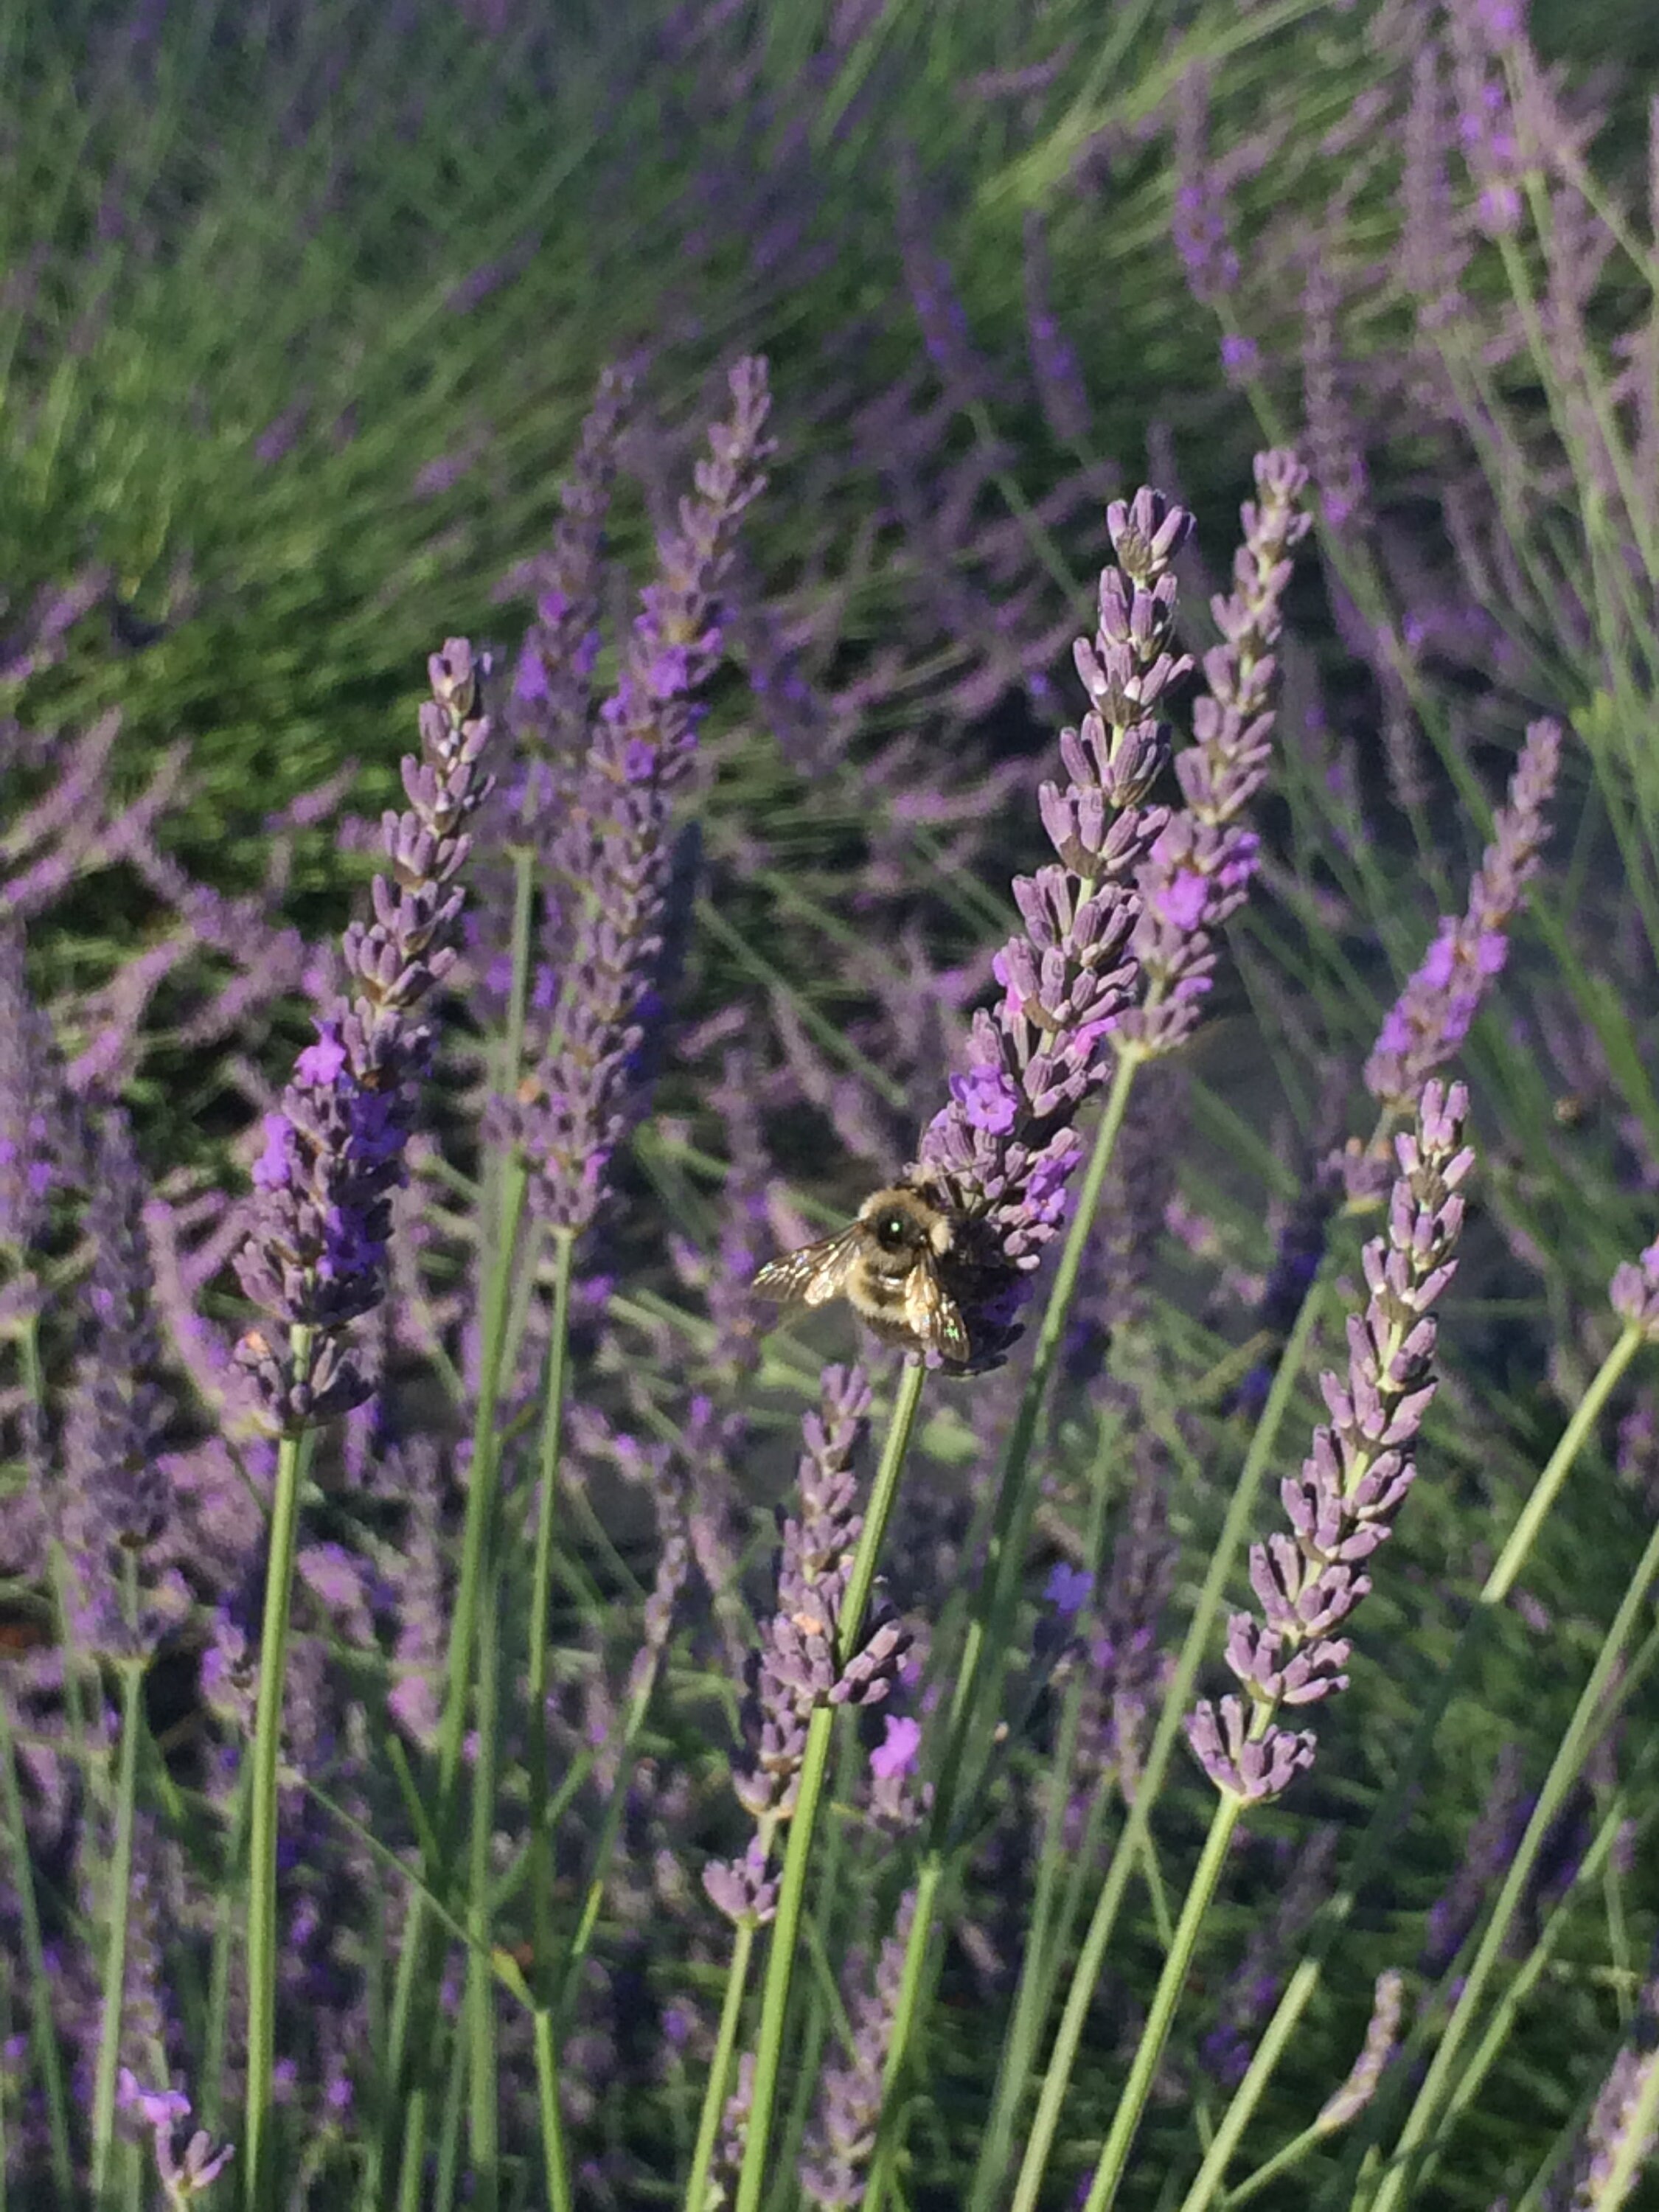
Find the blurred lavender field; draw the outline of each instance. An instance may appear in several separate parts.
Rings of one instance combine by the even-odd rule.
[[[550,6],[547,0],[29,5],[1,20],[0,376],[0,2208],[584,2208],[1598,2212],[1659,2202],[1659,33],[1643,11],[1539,15],[1510,0]]]

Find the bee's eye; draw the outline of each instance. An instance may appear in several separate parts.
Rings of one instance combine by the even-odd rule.
[[[908,1227],[906,1217],[896,1212],[882,1216],[877,1224],[878,1239],[885,1246],[895,1249],[905,1242]]]

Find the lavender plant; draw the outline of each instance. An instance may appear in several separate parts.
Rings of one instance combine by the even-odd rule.
[[[1621,1146],[1617,1247],[1647,1212],[1636,1030],[1599,979],[1637,975],[1628,926],[1604,958],[1571,908],[1620,905],[1592,871],[1546,867],[1547,820],[1568,813],[1587,754],[1611,791],[1601,707],[1533,724],[1466,909],[1422,957],[1394,832],[1413,836],[1427,913],[1456,915],[1450,793],[1479,826],[1487,763],[1473,738],[1508,734],[1559,664],[1541,649],[1523,669],[1432,591],[1390,629],[1363,572],[1386,542],[1379,422],[1400,391],[1352,343],[1346,226],[1382,156],[1358,106],[1328,134],[1354,174],[1315,242],[1300,242],[1306,447],[1337,630],[1381,705],[1356,769],[1285,629],[1299,463],[1264,454],[1231,589],[1187,633],[1185,512],[1154,493],[1109,507],[1089,710],[1038,798],[1049,857],[1000,908],[1025,765],[978,719],[1050,697],[1070,540],[1094,547],[1109,470],[1087,450],[1115,434],[1103,356],[1074,347],[1073,195],[1109,159],[1130,188],[1146,127],[1063,46],[1019,69],[934,74],[998,118],[984,205],[1019,253],[1029,366],[999,348],[993,285],[956,253],[947,166],[892,164],[902,219],[890,321],[850,325],[813,364],[818,390],[790,400],[810,526],[786,592],[764,538],[733,555],[761,486],[769,386],[750,361],[695,496],[643,406],[644,368],[606,376],[580,445],[549,552],[507,587],[534,595],[486,799],[486,716],[459,647],[434,665],[436,755],[409,786],[340,1002],[331,959],[282,912],[302,806],[269,819],[264,885],[217,901],[164,834],[183,757],[116,796],[114,726],[7,754],[29,788],[3,849],[37,967],[57,902],[130,866],[164,920],[108,987],[53,994],[67,1074],[22,988],[22,946],[1,957],[0,2128],[18,2201],[1036,2203],[1120,2087],[1112,2131],[1084,2195],[1186,2192],[1183,2212],[1285,2185],[1375,2197],[1515,2191],[1515,2156],[1465,2126],[1493,2068],[1558,2052],[1639,1978],[1653,1900],[1640,1863],[1604,1887],[1629,1802],[1651,1796],[1640,1734],[1650,1551],[1601,1634],[1597,1576],[1622,1558],[1632,1495],[1596,1481],[1593,1445],[1656,1330],[1653,1251],[1615,1277],[1611,1325],[1566,1282],[1528,1178],[1613,1235],[1606,1192],[1565,1121],[1528,1132],[1534,1038],[1591,1062]],[[1473,1053],[1492,1166],[1477,1296],[1447,1307],[1448,1385],[1413,1480],[1467,1163],[1460,1093],[1432,1085],[1368,1250],[1345,1376],[1195,1705],[1207,1640],[1346,1261],[1327,1125],[1313,1112],[1284,1151],[1256,1139],[1243,1023],[1193,1039],[1218,972],[1224,927],[1243,954],[1296,1108],[1340,1097],[1376,948],[1411,978],[1365,1065],[1383,1138],[1425,1083]],[[856,8],[763,55],[730,10],[663,33],[665,112],[695,118],[709,149],[709,234],[754,237],[753,283],[816,264],[813,179],[869,161],[893,74],[890,25]],[[761,1340],[743,1282],[775,1241],[846,1216],[824,1130],[873,1178],[905,1171],[960,1224],[979,1373],[820,1370],[791,1333]],[[1367,15],[1412,86],[1412,220],[1448,329],[1474,316],[1473,256],[1524,235],[1538,176],[1579,171],[1573,110],[1487,19]],[[1226,325],[1235,388],[1291,366],[1248,322],[1260,262],[1231,200],[1293,157],[1281,108],[1230,146],[1236,92],[1195,28],[1171,108],[1180,155],[1176,245]],[[1431,1763],[1437,1730],[1504,1728],[1531,1761],[1558,1721],[1553,1688],[1583,1643],[1601,1650],[1483,1922],[1418,1925],[1420,1823],[1438,1863],[1463,1840]],[[1304,1913],[1243,1929],[1219,2018],[1182,2003],[1230,1833],[1270,1801],[1291,1843],[1342,1806],[1332,1887]],[[145,1203],[145,1091],[181,1037],[253,1109],[252,1236],[194,1162]],[[1555,1296],[1548,1380],[1493,1411],[1461,1340],[1540,1251]],[[653,482],[659,573],[608,649],[631,511],[611,501],[626,409]],[[1504,1023],[1474,1024],[1496,997],[1523,893],[1567,980]],[[416,499],[500,489],[494,432],[422,447]],[[1651,2094],[1624,2067],[1587,2203],[1634,2181]],[[1493,649],[1432,757],[1415,741],[1450,640]],[[1581,669],[1594,599],[1640,633],[1639,583],[1595,540],[1596,591],[1560,593]],[[67,675],[63,642],[108,603],[112,584],[43,605],[15,657]],[[260,1071],[277,996],[297,986],[319,1036],[279,1098]],[[535,261],[530,247],[489,252],[446,296],[471,332]],[[1588,1770],[1599,1826],[1534,1932],[1542,1871]],[[1539,234],[1561,345],[1599,326],[1558,242]],[[769,1577],[753,1555],[801,1401],[810,1415]],[[1455,103],[1472,195],[1456,225],[1428,170]],[[929,364],[872,398],[866,357],[903,326]],[[1237,1200],[1260,1168],[1291,1224],[1274,1259]],[[1484,366],[1518,356],[1463,354],[1459,435],[1485,435]],[[1460,561],[1499,560],[1510,510],[1475,503]],[[1015,450],[1029,379],[1065,474]],[[1579,447],[1632,516],[1592,394]],[[1223,1512],[1215,1476],[1241,1421],[1261,1410],[1243,1473]],[[1116,1924],[1143,1880],[1162,1972]],[[1519,1441],[1563,1428],[1516,1516]],[[267,1317],[234,1347],[228,1262]],[[890,1413],[867,1496],[854,1453],[867,1415]],[[1178,1914],[1169,1905],[1196,1813],[1212,1821]],[[1184,750],[1169,725],[1179,682],[1201,668]],[[1524,1633],[1537,1694],[1504,1711]],[[1387,1638],[1410,1683],[1348,1649]]]

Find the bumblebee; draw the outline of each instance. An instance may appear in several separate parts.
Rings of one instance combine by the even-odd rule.
[[[878,1190],[864,1201],[855,1221],[837,1234],[787,1253],[762,1267],[751,1285],[759,1295],[783,1304],[819,1305],[842,1296],[878,1337],[910,1350],[934,1350],[949,1366],[966,1367],[973,1355],[961,1308],[946,1285],[942,1271],[957,1256],[958,1224],[955,1216],[912,1184],[900,1183]]]

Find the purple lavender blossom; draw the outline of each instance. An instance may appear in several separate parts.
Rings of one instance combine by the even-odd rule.
[[[734,1783],[737,1796],[757,1823],[757,1834],[742,1859],[708,1866],[703,1885],[716,1907],[733,1919],[769,1920],[776,1893],[768,1868],[774,1831],[792,1814],[812,1713],[821,1705],[876,1705],[888,1696],[909,1640],[901,1622],[878,1600],[860,1632],[860,1649],[848,1654],[839,1648],[839,1618],[862,1524],[854,1462],[867,1432],[871,1391],[861,1369],[831,1366],[823,1371],[821,1407],[805,1417],[799,1476],[799,1516],[781,1514],[776,1611],[763,1628],[759,1649],[752,1655],[743,1722],[748,1759]]]
[[[601,710],[557,855],[561,872],[582,902],[540,1066],[516,1105],[516,1136],[538,1172],[540,1206],[555,1226],[576,1233],[591,1224],[606,1191],[611,1159],[627,1132],[639,1085],[638,1061],[657,996],[676,860],[670,830],[672,799],[695,759],[699,712],[692,699],[717,665],[722,636],[717,611],[736,522],[763,487],[763,428],[769,403],[764,362],[750,357],[731,371],[732,417],[710,431],[711,458],[696,466],[697,499],[681,501],[678,530],[659,541],[659,580],[643,592],[616,691]]]
[[[1414,1478],[1413,1443],[1436,1387],[1431,1370],[1437,1327],[1428,1310],[1452,1278],[1464,1206],[1459,1190],[1474,1159],[1462,1141],[1468,1091],[1431,1081],[1424,1090],[1413,1131],[1395,1139],[1399,1172],[1392,1194],[1388,1233],[1366,1244],[1362,1262],[1371,1297],[1363,1315],[1350,1319],[1347,1379],[1327,1371],[1321,1381],[1332,1422],[1318,1429],[1300,1474],[1280,1484],[1291,1528],[1251,1547],[1250,1580],[1262,1613],[1231,1616],[1225,1658],[1249,1702],[1231,1694],[1217,1707],[1201,1699],[1188,1720],[1188,1741],[1216,1788],[1250,1804],[1275,1798],[1315,1759],[1315,1734],[1281,1729],[1276,1717],[1281,1705],[1310,1705],[1346,1685],[1349,1642],[1336,1633],[1371,1586],[1360,1565],[1385,1540]]]
[[[1092,705],[1079,728],[1061,732],[1061,758],[1072,780],[1066,792],[1045,783],[1039,794],[1040,813],[1058,860],[1012,887],[1027,932],[1008,941],[994,965],[1003,994],[994,1012],[975,1014],[968,1068],[951,1080],[951,1101],[925,1129],[911,1176],[938,1191],[976,1231],[983,1265],[1007,1282],[1011,1305],[1064,1219],[1066,1183],[1083,1151],[1074,1117],[1103,1083],[1113,1063],[1108,1035],[1131,1004],[1139,972],[1129,944],[1139,911],[1134,881],[1169,818],[1167,810],[1144,803],[1170,752],[1170,728],[1156,714],[1164,695],[1191,672],[1190,658],[1170,652],[1176,585],[1170,564],[1191,528],[1191,517],[1146,488],[1129,504],[1112,502],[1107,525],[1119,565],[1102,573],[1097,639],[1078,641],[1075,660]]]
[[[507,718],[514,735],[550,762],[570,764],[585,740],[591,701],[590,683],[599,657],[602,545],[622,428],[634,393],[638,366],[630,362],[605,368],[581,429],[569,476],[561,492],[561,516],[546,554],[528,564],[523,580],[533,591],[535,612],[516,662]]]
[[[266,1116],[266,1150],[255,1168],[252,1231],[234,1263],[245,1293],[289,1332],[305,1332],[309,1343],[273,1346],[259,1331],[249,1332],[236,1349],[269,1423],[285,1433],[349,1411],[372,1389],[343,1338],[347,1323],[375,1308],[385,1294],[391,1193],[403,1180],[416,1079],[428,1072],[435,1034],[415,1011],[453,963],[464,893],[454,883],[471,847],[463,826],[492,788],[477,765],[492,734],[489,719],[478,712],[477,676],[470,644],[457,638],[428,661],[434,696],[420,711],[422,758],[402,763],[407,810],[383,816],[383,840],[392,872],[374,879],[374,922],[349,927],[343,949],[356,991],[319,1025],[319,1040],[300,1054],[279,1113]]]
[[[1277,449],[1257,453],[1253,465],[1258,497],[1243,507],[1243,543],[1235,557],[1232,594],[1213,596],[1210,605],[1224,641],[1203,656],[1206,691],[1194,704],[1194,744],[1176,756],[1176,771],[1186,805],[1166,822],[1139,878],[1141,910],[1132,943],[1144,980],[1142,994],[1113,1029],[1114,1047],[1139,1057],[1165,1054],[1186,1041],[1198,1020],[1214,969],[1213,933],[1243,903],[1255,870],[1258,840],[1238,819],[1268,775],[1282,599],[1291,572],[1291,555],[1311,524],[1299,506],[1309,477],[1294,453]]]
[[[1616,1315],[1628,1326],[1640,1329],[1648,1342],[1659,1342],[1659,1239],[1641,1252],[1638,1262],[1624,1262],[1615,1270],[1609,1286],[1610,1302]]]
[[[1041,216],[1033,210],[1027,212],[1024,229],[1024,279],[1028,350],[1033,380],[1049,434],[1062,447],[1081,447],[1088,439],[1091,424],[1090,403],[1079,359],[1054,313],[1051,300],[1048,260]]]
[[[875,2149],[883,2101],[884,2074],[899,2001],[915,1904],[915,1892],[908,1890],[901,1899],[891,1931],[882,1943],[872,1979],[865,1983],[863,1962],[858,1962],[848,2008],[849,2039],[843,2054],[823,2067],[819,2076],[817,2105],[806,2133],[798,2177],[807,2201],[830,2212],[843,2212],[863,2203],[868,2166]]]
[[[1201,304],[1212,307],[1237,287],[1240,273],[1239,258],[1230,240],[1225,198],[1207,156],[1208,70],[1196,64],[1184,72],[1176,91],[1174,143],[1176,186],[1172,215],[1172,234],[1194,296]]]
[[[173,2148],[176,2124],[189,2118],[192,2108],[189,2098],[176,2091],[145,2091],[128,2068],[122,2068],[119,2079],[120,2106],[151,2130],[156,2165],[170,2212],[183,2212],[195,2199],[204,2194],[232,2159],[234,2147],[227,2145],[215,2151],[205,2131],[193,2132],[180,2159]]]
[[[39,1247],[50,1222],[52,1191],[66,1176],[65,1139],[74,1124],[51,1024],[34,1002],[25,977],[23,942],[15,926],[0,929],[0,1242],[21,1258]]]
[[[1545,815],[1555,787],[1562,738],[1559,724],[1542,719],[1529,726],[1504,806],[1496,817],[1494,836],[1472,882],[1465,915],[1442,919],[1434,944],[1388,1014],[1363,1073],[1366,1088],[1382,1104],[1401,1110],[1428,1077],[1454,1054],[1466,1036],[1486,990],[1506,963],[1507,930],[1518,908],[1522,890],[1540,865],[1540,849],[1548,831]]]

